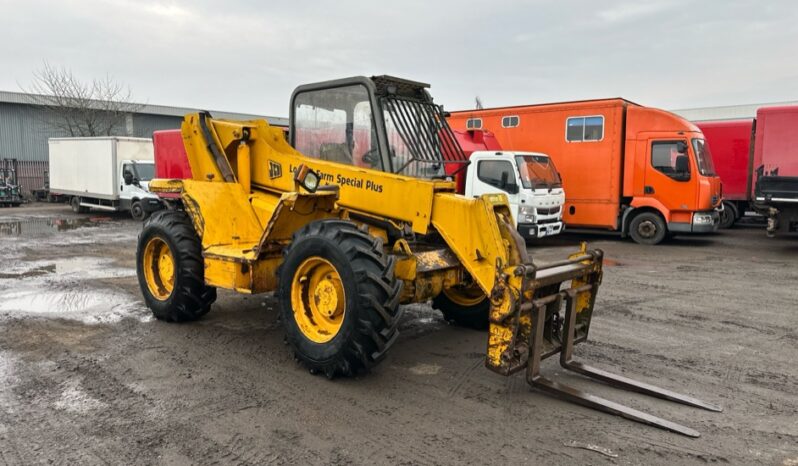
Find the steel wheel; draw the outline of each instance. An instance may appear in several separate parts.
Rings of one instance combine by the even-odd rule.
[[[655,213],[645,211],[636,215],[632,220],[630,226],[629,233],[633,240],[639,244],[652,245],[659,244],[665,237],[668,232],[666,225],[661,216]]]
[[[291,288],[291,297],[294,318],[304,336],[316,343],[326,343],[337,335],[344,319],[346,304],[346,297],[340,275],[334,266],[325,259],[317,256],[313,256],[306,259],[301,263],[293,277]]]
[[[433,299],[433,308],[440,310],[446,320],[454,324],[480,330],[487,329],[489,321],[490,302],[484,292],[475,283],[470,286],[460,286],[444,289],[438,296]]]
[[[445,288],[442,293],[451,301],[456,304],[461,306],[468,307],[477,305],[486,299],[485,293],[477,285],[467,287],[459,287]]]
[[[171,250],[165,241],[158,237],[154,237],[146,244],[144,252],[144,265],[143,269],[146,283],[151,294],[157,299],[163,301],[169,298],[174,288],[175,278],[175,265]]]
[[[205,284],[201,242],[187,214],[182,211],[159,211],[145,222],[138,241],[136,263],[138,280],[145,302],[156,318],[172,322],[184,322],[198,319],[208,312],[216,297],[216,289]]]
[[[145,219],[146,214],[140,201],[134,201],[131,206],[130,212],[133,219],[141,221]]]

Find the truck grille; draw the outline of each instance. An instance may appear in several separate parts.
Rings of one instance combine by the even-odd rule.
[[[536,210],[538,215],[551,215],[556,214],[560,212],[560,206],[555,206],[557,207],[547,208],[537,208]]]

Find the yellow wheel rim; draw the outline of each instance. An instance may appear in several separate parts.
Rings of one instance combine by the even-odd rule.
[[[328,261],[320,257],[314,256],[306,259],[301,263],[293,277],[291,287],[291,296],[294,318],[301,332],[310,340],[316,343],[325,343],[333,339],[339,332],[344,319],[346,304],[346,298],[342,282],[339,274],[335,267]]]
[[[461,286],[444,289],[443,292],[446,297],[454,303],[464,307],[470,307],[481,303],[486,297],[485,293],[476,285],[470,285],[472,286],[465,287]]]
[[[175,275],[174,261],[171,250],[164,240],[158,237],[153,237],[148,242],[144,249],[143,268],[145,279],[150,293],[157,299],[162,301],[168,299],[174,289]]]

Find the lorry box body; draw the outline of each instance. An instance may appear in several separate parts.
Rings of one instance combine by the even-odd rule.
[[[627,233],[635,216],[645,211],[658,213],[670,233],[708,232],[717,230],[719,216],[716,209],[720,207],[720,181],[715,174],[700,130],[693,124],[671,113],[641,106],[619,98],[609,99],[452,112],[448,122],[455,129],[487,129],[494,133],[501,146],[525,151],[542,152],[551,156],[562,176],[564,189],[567,194],[564,217],[566,225],[581,228],[599,228]]]
[[[758,109],[757,114],[754,155],[754,185],[758,176],[798,177],[798,106],[779,106],[777,107],[765,107]]]
[[[54,193],[70,196],[73,208],[76,212],[94,209],[113,211],[130,211],[134,218],[141,219],[151,212],[161,208],[161,204],[157,197],[147,191],[147,184],[154,174],[154,158],[152,140],[144,138],[118,137],[90,137],[86,138],[52,138],[48,140],[49,148],[49,179],[50,190]]]
[[[798,231],[798,106],[761,107],[757,112],[753,161],[754,207],[761,213],[768,216],[768,234],[772,236],[776,232]]]
[[[122,162],[126,160],[133,161],[154,161],[152,140],[143,138],[108,137],[93,137],[89,138],[49,138],[49,162],[50,190],[65,194],[90,195],[97,198],[118,199],[120,194]]]
[[[709,146],[716,171],[721,180],[724,201],[742,201],[747,202],[750,198],[751,187],[748,175],[751,155],[751,144],[754,119],[745,119],[741,120],[695,122],[704,135]]]

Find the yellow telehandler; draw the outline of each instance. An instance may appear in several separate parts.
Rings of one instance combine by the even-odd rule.
[[[425,84],[387,76],[351,78],[299,86],[290,99],[290,145],[280,130],[263,121],[231,121],[212,118],[207,112],[186,115],[181,130],[192,178],[151,180],[148,188],[165,198],[170,209],[156,213],[145,224],[138,240],[137,273],[144,300],[157,318],[173,322],[194,321],[209,311],[219,287],[245,293],[275,292],[287,341],[299,360],[313,372],[332,377],[366,371],[382,360],[397,338],[402,304],[431,301],[452,322],[488,329],[486,367],[505,376],[525,369],[530,385],[567,400],[696,438],[697,431],[543,378],[540,372],[540,360],[559,353],[561,366],[609,384],[698,407],[720,411],[710,404],[584,365],[571,359],[574,345],[586,341],[602,272],[602,251],[582,247],[567,259],[546,265],[533,263],[514,225],[505,194],[488,194],[474,199],[458,195],[450,175],[468,164],[447,123],[442,108],[434,103]]]

